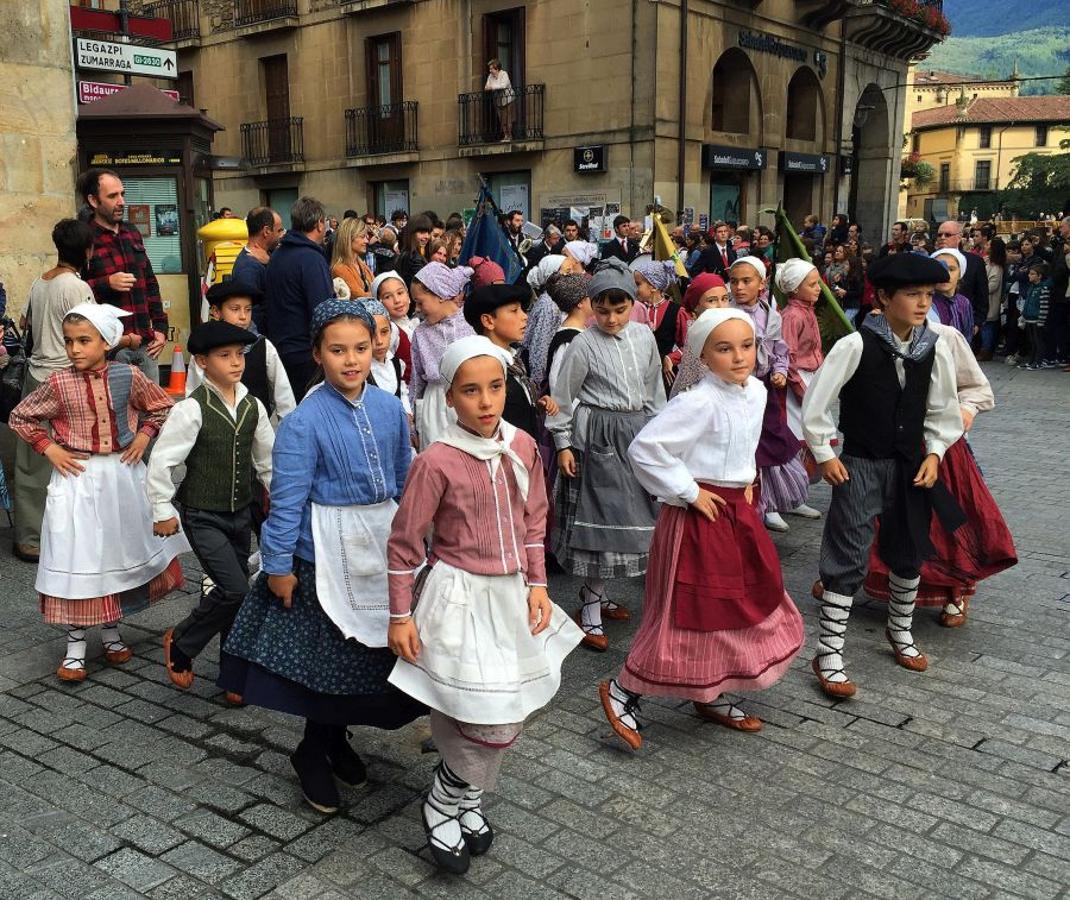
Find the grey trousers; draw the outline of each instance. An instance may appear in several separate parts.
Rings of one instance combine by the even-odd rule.
[[[841,460],[851,477],[845,483],[833,486],[832,499],[825,522],[820,553],[819,568],[821,580],[826,590],[852,598],[864,580],[875,531],[875,520],[896,501],[897,459],[869,459],[844,455]],[[894,573],[908,580],[918,575],[916,567],[913,571],[901,570]]]
[[[184,620],[175,626],[173,640],[180,650],[191,658],[195,658],[218,633],[225,640],[248,590],[248,561],[251,537],[251,509],[247,507],[232,514],[185,508],[181,512],[182,527],[191,546],[204,571],[215,583],[213,588],[202,596],[198,604]]]
[[[157,360],[150,356],[144,346],[135,349],[125,348],[117,351],[115,357],[116,361],[132,365],[140,369],[144,375],[155,384],[159,385],[159,364]]]
[[[429,714],[432,736],[441,757],[455,774],[469,784],[484,790],[493,790],[506,752],[519,737],[524,723],[501,725],[477,725],[460,722],[433,708]]]
[[[35,452],[25,441],[16,441],[14,480],[12,495],[14,507],[14,542],[27,548],[40,549],[40,536],[49,484],[53,467],[44,456]],[[22,396],[26,397],[42,384],[27,372],[25,376]]]

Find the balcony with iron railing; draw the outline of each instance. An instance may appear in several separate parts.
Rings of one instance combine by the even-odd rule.
[[[540,149],[544,136],[544,108],[545,84],[533,84],[514,88],[509,91],[482,91],[460,94],[458,98],[458,144],[462,148],[480,146],[480,152],[490,152],[486,145],[501,144],[501,151]]]
[[[345,109],[346,143],[346,156],[351,159],[373,156],[416,153],[418,146],[418,103],[414,101],[404,101],[400,103],[380,106]]]
[[[296,168],[304,163],[303,140],[303,117],[290,117],[256,122],[241,123],[240,128],[242,156],[253,168],[269,168],[276,167],[283,170]]]
[[[200,19],[199,0],[156,0],[145,5],[143,9],[146,16],[170,20],[172,27],[172,40],[167,44],[178,49],[196,44],[200,38]]]
[[[233,0],[233,14],[229,27],[233,29],[240,29],[249,34],[253,34],[274,29],[295,27],[298,23],[298,0]]]
[[[848,7],[843,16],[847,40],[866,49],[907,61],[919,58],[949,34],[950,26],[942,7],[942,0],[848,0]]]

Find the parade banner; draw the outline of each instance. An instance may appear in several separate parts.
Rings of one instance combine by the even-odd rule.
[[[491,259],[500,265],[505,273],[507,283],[514,284],[524,270],[524,261],[508,241],[499,222],[500,211],[485,181],[481,180],[481,187],[475,206],[475,217],[467,230],[459,258],[466,262],[475,255]]]

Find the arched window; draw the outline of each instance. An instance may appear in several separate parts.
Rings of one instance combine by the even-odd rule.
[[[821,101],[821,89],[817,78],[811,69],[802,66],[794,75],[788,85],[786,113],[786,138],[810,141],[817,140],[820,122],[823,112]]]
[[[737,48],[731,48],[723,53],[715,65],[713,71],[711,129],[716,131],[745,134],[751,131],[751,118],[752,100],[760,115],[760,103],[756,78],[751,62],[743,51]]]

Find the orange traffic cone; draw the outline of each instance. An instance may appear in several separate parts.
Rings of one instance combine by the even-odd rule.
[[[171,395],[181,398],[185,396],[186,380],[186,366],[181,347],[176,344],[174,348],[167,392]]]

